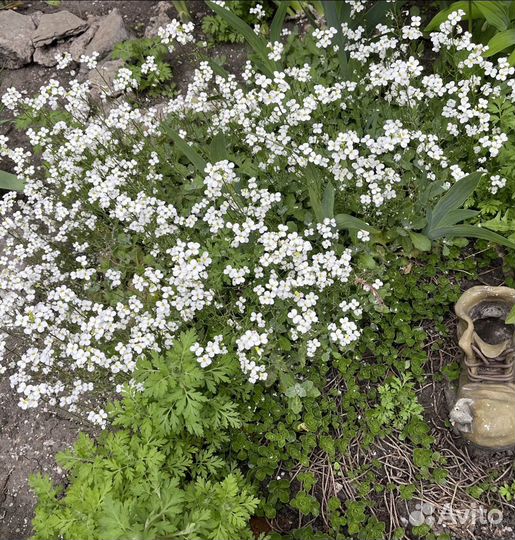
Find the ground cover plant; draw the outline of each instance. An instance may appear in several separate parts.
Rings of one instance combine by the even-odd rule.
[[[121,102],[93,101],[88,84],[74,79],[66,88],[54,80],[30,97],[11,87],[1,100],[30,138],[33,154],[0,139],[0,154],[14,163],[15,179],[24,196],[10,191],[0,202],[2,253],[0,259],[0,370],[19,394],[21,408],[57,407],[82,416],[106,432],[96,441],[82,435],[74,450],[58,458],[69,473],[69,484],[57,487],[41,476],[32,480],[39,500],[34,523],[35,538],[251,538],[260,522],[271,538],[449,538],[434,523],[407,519],[416,502],[498,505],[510,517],[514,476],[509,455],[479,465],[459,446],[441,448],[446,419],[430,420],[429,410],[440,416],[443,402],[428,403],[423,390],[457,374],[450,311],[464,277],[475,280],[501,258],[498,280],[513,286],[514,190],[515,70],[504,56],[493,56],[466,31],[465,10],[450,11],[434,31],[425,33],[422,18],[396,2],[385,2],[381,11],[365,2],[315,3],[308,30],[282,28],[289,6],[251,5],[252,15],[269,19],[269,28],[252,29],[241,16],[248,3],[206,2],[217,18],[249,48],[249,58],[242,73],[232,73],[199,47],[199,64],[187,89],[154,108],[143,103],[145,92],[154,98],[173,72],[165,62],[179,47],[195,47],[194,24],[175,20],[154,37],[121,45],[114,55],[126,61],[111,86],[125,95]],[[458,469],[464,460],[478,474],[464,483]],[[442,349],[452,351],[445,362],[433,359]],[[72,58],[62,55],[58,67],[65,70]],[[398,500],[405,504],[404,516],[394,503]]]

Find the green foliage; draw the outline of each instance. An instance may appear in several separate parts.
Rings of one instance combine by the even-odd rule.
[[[402,378],[394,377],[383,385],[378,388],[380,399],[378,404],[369,417],[369,425],[373,426],[372,428],[377,435],[386,428],[389,429],[393,428],[402,432],[410,422],[414,419],[422,420],[422,416],[423,408],[418,401],[415,391],[414,385],[409,375],[403,375]]]
[[[169,64],[166,60],[168,53],[167,47],[160,42],[157,38],[142,38],[125,41],[117,44],[111,56],[115,59],[121,59],[131,71],[134,79],[138,82],[138,91],[142,92],[147,91],[157,93],[160,95],[166,95],[164,88],[165,83],[169,83],[172,78],[172,70]],[[149,56],[154,57],[157,70],[144,73],[141,68]]]
[[[228,429],[241,426],[241,419],[226,387],[235,374],[229,363],[206,369],[200,368],[190,348],[197,338],[193,332],[187,332],[164,357],[156,354],[141,364],[135,374],[135,385],[126,386],[124,398],[112,406],[113,425],[121,429],[103,434],[97,443],[83,433],[73,449],[58,456],[58,463],[68,471],[69,484],[55,487],[48,478],[38,476],[31,480],[39,500],[34,521],[35,538],[47,540],[61,538],[74,540],[80,538],[107,540],[174,538],[200,539],[251,538],[248,522],[258,503],[246,481],[219,450],[228,440]],[[144,391],[137,390],[138,385],[144,385]]]
[[[461,0],[440,11],[430,22],[425,29],[426,32],[437,30],[452,12],[462,9],[465,13],[464,20],[469,20],[469,31],[474,31],[474,36],[477,41],[485,43],[488,47],[485,57],[493,56],[500,53],[504,55],[509,54],[508,60],[511,65],[515,65],[515,52],[513,48],[515,44],[515,2],[511,0]],[[473,25],[474,20],[477,24]]]
[[[515,500],[515,483],[514,481],[511,485],[507,484],[505,484],[499,488],[499,492],[502,497],[508,502]]]
[[[225,7],[221,7],[209,1],[205,3],[213,10],[215,14],[205,16],[202,20],[202,30],[216,42],[242,43],[247,40],[252,48],[255,45],[257,36],[249,25],[259,24],[263,27],[262,30],[265,31],[267,27],[267,22],[276,8],[273,2],[270,0],[259,1],[255,0],[234,0],[236,1],[227,2]],[[248,10],[256,6],[256,3],[262,5],[266,15],[263,22]],[[285,4],[288,2],[281,2]]]
[[[0,189],[18,191],[23,192],[24,187],[24,183],[21,181],[14,175],[6,171],[0,170]]]

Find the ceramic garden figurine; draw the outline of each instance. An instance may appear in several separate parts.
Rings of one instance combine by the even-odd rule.
[[[458,318],[458,332],[459,346],[463,350],[462,369],[457,392],[457,399],[450,414],[450,420],[466,439],[479,447],[501,450],[515,448],[515,325],[505,323],[507,316],[515,304],[515,289],[505,287],[477,286],[470,289],[463,294],[456,304],[455,311]]]

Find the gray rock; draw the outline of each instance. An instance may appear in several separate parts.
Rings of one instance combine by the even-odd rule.
[[[118,97],[121,93],[113,90],[113,82],[117,75],[118,71],[124,64],[123,60],[118,59],[116,60],[108,60],[101,63],[97,66],[97,68],[90,71],[87,78],[90,82],[91,86],[91,95],[93,99],[98,100],[104,95],[107,97]]]
[[[48,67],[52,67],[57,64],[56,55],[69,51],[70,47],[70,42],[61,43],[49,46],[36,48],[33,57],[33,61],[38,64]]]
[[[167,13],[167,10],[169,6],[167,2],[160,2],[157,6],[157,15],[151,18],[148,25],[145,30],[144,37],[149,38],[156,37],[158,34],[158,29],[167,25],[171,23],[171,20]]]
[[[0,70],[2,67],[12,69],[19,68],[31,61],[34,49],[31,40],[35,27],[31,17],[19,14],[11,10],[0,10]]]
[[[128,39],[129,35],[126,29],[122,18],[118,10],[114,8],[111,13],[102,19],[94,36],[87,46],[84,53],[85,55],[89,56],[94,52],[98,52],[101,59],[113,50],[116,44]]]
[[[88,28],[88,24],[83,20],[68,11],[60,11],[55,13],[42,15],[38,26],[32,37],[33,44],[36,48],[48,45],[57,40],[79,34],[83,32]]]
[[[82,34],[73,40],[70,46],[69,51],[74,61],[78,62],[80,58],[85,52],[86,48],[93,38],[95,34],[99,27],[99,21],[95,18],[88,18],[89,28]]]
[[[39,25],[43,12],[41,11],[36,11],[32,13],[31,12],[30,16],[36,27]]]

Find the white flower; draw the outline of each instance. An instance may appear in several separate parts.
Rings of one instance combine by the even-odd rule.
[[[370,234],[368,231],[364,230],[359,230],[357,233],[357,238],[363,242],[367,243],[370,239]]]

